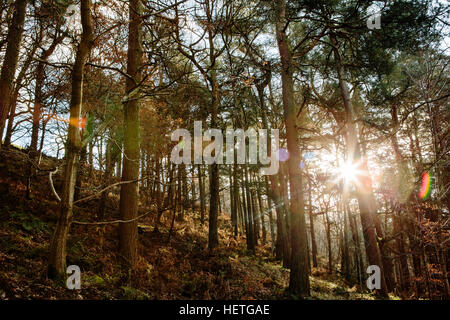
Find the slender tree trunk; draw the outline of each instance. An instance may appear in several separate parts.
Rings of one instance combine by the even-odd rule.
[[[200,203],[200,215],[201,213],[200,220],[202,226],[204,224],[205,216],[205,210],[206,212],[205,203],[205,191],[203,174],[201,165],[199,163],[198,166],[198,171],[199,183]]]
[[[237,185],[236,188],[235,200],[236,202],[238,217],[237,222],[237,226],[236,228],[238,235],[242,235],[243,229],[244,231],[244,219],[242,206],[240,193],[239,189],[239,185]],[[239,227],[240,225],[240,229]]]
[[[359,205],[365,243],[366,251],[370,264],[379,266],[381,271],[381,289],[375,292],[386,299],[388,290],[386,284],[382,262],[378,246],[374,220],[375,210],[372,205],[373,193],[369,173],[366,165],[361,157],[361,151],[358,141],[353,107],[344,78],[344,70],[337,47],[338,43],[334,35],[331,35],[331,39],[334,46],[334,54],[337,70],[341,94],[346,113],[347,121],[347,146],[348,160],[351,163],[357,163],[360,171],[364,173],[360,178],[360,182],[356,188],[356,193]]]
[[[10,112],[9,112],[7,128],[4,143],[4,147],[9,147],[11,143],[11,139],[13,131],[13,126],[19,93],[20,89],[22,88],[22,84],[28,70],[34,58],[35,53],[40,45],[42,38],[42,33],[39,34],[35,41],[32,49],[28,55],[17,77],[14,89],[10,103]],[[0,131],[0,136],[2,136],[2,131]]]
[[[58,45],[64,38],[62,37],[54,39],[54,40],[48,49],[45,49],[40,56],[40,60],[36,68],[35,90],[34,95],[34,100],[32,128],[31,141],[30,145],[30,149],[32,153],[36,153],[37,151],[40,118],[42,113],[44,101],[42,89],[43,89],[45,76],[45,65],[49,57],[51,56]]]
[[[391,257],[390,258],[388,243],[385,242],[385,236],[381,226],[381,224],[378,216],[374,216],[374,221],[378,239],[382,239],[377,243],[379,244],[380,254],[383,266],[384,271],[387,290],[391,292],[395,286],[395,282],[393,276],[393,267]]]
[[[89,0],[81,0],[81,20],[83,31],[72,72],[72,87],[70,107],[70,119],[66,146],[65,163],[63,178],[62,193],[60,207],[60,214],[50,246],[50,250],[48,266],[48,274],[50,278],[65,273],[66,263],[66,242],[72,218],[74,192],[77,173],[77,167],[81,146],[81,141],[79,124],[82,107],[83,79],[83,70],[93,43],[93,34],[92,21],[90,9],[91,4]]]
[[[288,221],[290,216],[289,213],[289,201],[287,193],[287,185],[283,173],[285,167],[283,163],[280,167],[279,179],[279,184],[280,194],[282,199],[283,205],[281,209],[281,221],[282,235],[283,247],[282,245],[283,251],[283,266],[290,269],[291,261],[291,245],[289,233],[289,225]]]
[[[162,160],[157,157],[155,160],[156,164],[155,181],[155,191],[156,189],[155,195],[155,199],[157,211],[159,213],[162,208],[163,195],[161,189],[161,164]]]
[[[42,156],[42,152],[44,144],[46,131],[46,127],[50,119],[48,118],[42,121],[42,132],[40,140],[39,148],[38,151],[39,157],[37,161],[39,163],[41,162]]]
[[[242,218],[243,224],[243,228],[241,229],[245,230],[245,232],[247,248],[248,249],[250,240],[248,226],[248,216],[246,200],[245,177],[244,179],[243,172],[242,175],[242,179],[241,190],[242,198],[241,205],[242,203],[241,209],[242,207],[243,220]]]
[[[211,103],[211,109],[210,113],[211,117],[211,128],[216,128],[218,107],[220,103],[220,97],[219,84],[217,79],[216,66],[216,53],[214,43],[213,17],[212,17],[214,8],[211,5],[210,0],[206,0],[205,5],[206,13],[208,21],[207,25],[207,29],[209,45],[209,61],[211,68],[210,74],[211,96],[212,100]],[[210,165],[210,185],[209,190],[210,194],[209,223],[208,246],[210,253],[218,246],[218,220],[219,184],[219,166],[216,162]]]
[[[237,179],[237,165],[235,164],[230,167],[230,181],[232,181],[232,186],[230,191],[231,205],[231,211],[232,226],[234,234],[234,237],[237,238],[238,234],[238,201],[239,195]]]
[[[138,180],[139,176],[140,144],[140,120],[139,116],[140,106],[139,88],[137,86],[141,80],[142,50],[142,29],[141,25],[142,19],[142,9],[141,0],[130,0],[129,5],[129,23],[127,72],[133,79],[126,78],[126,88],[127,100],[124,105],[124,155],[122,177],[122,181]],[[137,260],[137,242],[138,238],[137,225],[137,220],[131,222],[119,224],[119,250],[128,268],[133,269]],[[122,220],[128,220],[136,218],[138,213],[139,187],[139,182],[134,182],[121,185],[120,200],[120,216]]]
[[[273,216],[272,202],[270,198],[267,199],[268,205],[269,222],[271,241],[271,250],[272,254],[274,253],[276,244],[276,240],[275,229],[274,224],[275,224]]]
[[[349,283],[351,280],[351,260],[349,240],[349,230],[347,216],[345,208],[345,204],[342,198],[341,199],[340,203],[343,217],[343,239],[344,249],[343,247],[344,262],[343,264],[345,268],[344,269],[344,274],[345,278]]]
[[[292,59],[285,28],[286,24],[286,4],[285,0],[277,0],[276,5],[277,20],[276,25],[276,35],[281,61],[281,73],[283,100],[284,119],[286,130],[288,151],[290,155],[288,161],[290,190],[291,200],[289,209],[291,217],[291,244],[292,248],[290,281],[289,288],[292,292],[302,297],[310,295],[308,254],[306,227],[304,212],[303,185],[303,179],[299,164],[301,159],[300,155],[298,134],[296,128],[297,109],[294,99],[293,72]]]
[[[16,71],[24,26],[26,11],[27,0],[17,0],[14,4],[14,11],[11,23],[8,31],[7,40],[7,45],[0,76],[0,126],[1,130],[0,135],[0,141],[2,137],[6,119],[10,110],[12,95],[15,72]]]
[[[265,225],[265,217],[261,192],[260,187],[261,189],[261,183],[260,185],[259,181],[255,181],[258,183],[258,186],[256,190],[257,194],[258,205],[259,209],[259,214],[261,223],[262,235],[262,240],[263,244],[265,244],[267,240],[267,233]]]
[[[7,124],[5,137],[3,147],[8,148],[11,144],[11,140],[13,132],[13,125],[15,117],[15,114],[17,106],[17,102],[19,93],[18,90],[14,93],[11,103],[10,112],[8,116],[8,122]]]
[[[110,141],[108,141],[106,147],[106,166],[105,173],[103,177],[103,187],[105,187],[111,184],[112,176],[113,163],[112,162],[112,146]],[[102,193],[100,201],[99,206],[98,216],[99,220],[103,220],[105,216],[106,209],[107,191],[106,191]]]
[[[80,151],[79,160],[77,166],[77,174],[75,186],[74,197],[74,201],[78,200],[80,197],[82,186],[82,182],[84,174],[87,154],[86,146],[83,146]]]
[[[410,284],[410,278],[405,247],[403,230],[402,229],[402,222],[401,211],[395,210],[393,205],[393,221],[394,235],[396,235],[396,245],[400,261],[399,268],[400,286],[403,291],[408,291]],[[408,173],[408,168],[400,149],[397,137],[397,132],[399,124],[398,121],[397,105],[391,105],[391,111],[392,123],[394,132],[391,136],[391,142],[394,152],[397,166],[399,179],[397,179],[396,184],[398,188],[397,193],[397,201],[401,202],[406,201],[410,194],[403,194],[402,186],[402,182],[400,179],[407,177]]]
[[[191,166],[191,171],[190,169],[191,175],[191,192],[192,196],[191,203],[191,208],[193,212],[195,208],[195,203],[197,200],[197,195],[195,181],[195,167],[193,166]]]
[[[403,291],[408,291],[410,284],[410,277],[408,265],[407,261],[407,257],[405,248],[404,237],[401,225],[401,215],[394,212],[393,223],[394,235],[396,235],[396,245],[399,257],[399,270],[400,286]]]
[[[314,222],[313,210],[312,201],[312,193],[311,182],[309,182],[308,202],[309,206],[309,217],[310,225],[311,243],[312,257],[313,263],[313,267],[317,268],[318,267],[317,258],[317,247],[315,235]]]
[[[255,239],[253,221],[252,203],[250,190],[248,178],[248,172],[247,165],[244,165],[244,176],[245,192],[246,196],[247,212],[247,228],[248,232],[247,233],[247,248],[254,253],[255,249]]]
[[[328,214],[328,206],[327,208],[326,206],[324,215],[325,217],[326,237],[327,241],[328,261],[328,273],[333,273],[333,260],[332,255],[331,236],[331,226]]]
[[[175,211],[176,212],[178,212],[177,220],[181,221],[184,219],[184,211],[182,195],[182,187],[183,189],[182,182],[182,165],[178,165],[177,170],[177,205]],[[178,211],[177,209],[178,206]]]
[[[256,246],[258,245],[259,235],[259,220],[258,216],[259,216],[258,210],[256,204],[256,197],[254,187],[254,183],[253,176],[251,172],[249,172],[250,189],[251,203],[252,221],[254,229],[253,228],[254,232],[253,234],[254,238],[254,245]]]
[[[174,181],[173,183],[174,177],[174,170],[175,166],[169,163],[168,166],[168,184],[167,197],[164,197],[162,207],[161,205],[159,209],[158,207],[158,211],[153,232],[158,234],[162,215],[165,210],[171,206],[170,210],[176,210],[173,206],[173,198]],[[162,194],[165,195],[165,191],[163,190]]]
[[[361,249],[360,240],[359,236],[358,231],[356,216],[351,213],[347,200],[346,199],[344,205],[347,214],[352,235],[352,240],[355,247],[355,260],[357,275],[357,279],[361,287],[362,285],[363,279],[362,279],[364,271],[364,266]]]

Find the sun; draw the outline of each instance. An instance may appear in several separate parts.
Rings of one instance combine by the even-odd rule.
[[[337,170],[340,177],[346,181],[350,181],[355,182],[357,179],[358,172],[357,165],[348,161],[345,162],[339,166]]]

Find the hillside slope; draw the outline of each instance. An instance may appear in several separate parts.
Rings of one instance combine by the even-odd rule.
[[[0,299],[293,299],[286,292],[290,272],[272,259],[269,245],[259,246],[255,256],[246,252],[245,239],[233,239],[229,219],[225,214],[220,215],[219,227],[220,247],[214,255],[210,256],[207,250],[207,225],[200,225],[198,212],[186,212],[184,221],[176,221],[171,233],[172,212],[167,212],[163,215],[162,224],[157,233],[153,232],[154,212],[140,220],[139,246],[140,257],[137,269],[128,282],[116,263],[119,259],[117,253],[117,224],[97,225],[72,224],[68,244],[68,264],[79,265],[82,273],[82,290],[68,290],[62,282],[55,282],[46,278],[46,268],[48,247],[57,217],[58,204],[50,188],[48,172],[60,163],[45,156],[39,168],[47,171],[39,171],[32,184],[32,198],[25,201],[27,156],[22,150],[12,149],[1,153],[0,172]],[[327,274],[324,270],[314,269],[311,277],[312,299],[374,299],[373,294],[359,293],[356,287],[350,288],[336,276]],[[94,199],[75,208],[74,216],[76,221],[95,221],[99,199]],[[107,222],[118,217],[117,199],[108,198]],[[95,188],[95,179],[89,179],[89,183],[82,184],[82,196],[89,195]],[[55,179],[56,190],[58,178],[56,174]],[[142,208],[142,213],[150,208]]]

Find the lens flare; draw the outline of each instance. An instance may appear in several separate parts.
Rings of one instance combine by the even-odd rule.
[[[284,149],[285,148],[281,148],[277,151],[276,155],[279,161],[284,162],[288,160],[289,158],[289,154],[288,150]]]
[[[345,179],[347,181],[356,181],[357,177],[357,165],[353,164],[349,162],[344,162],[338,169],[338,173],[340,174],[341,178]]]
[[[305,165],[306,164],[302,161],[299,162],[299,167],[300,169],[304,169]]]
[[[431,189],[432,183],[432,179],[431,175],[427,172],[426,172],[422,174],[422,182],[421,187],[419,193],[419,197],[422,199],[426,199],[429,197]]]

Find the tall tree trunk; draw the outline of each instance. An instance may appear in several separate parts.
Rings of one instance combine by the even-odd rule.
[[[259,235],[259,217],[258,219],[259,213],[256,204],[256,197],[254,187],[253,173],[249,172],[250,189],[251,203],[251,210],[253,219],[252,219],[254,234],[253,232],[254,240],[254,245],[256,246],[258,245]]]
[[[49,48],[44,50],[40,56],[40,60],[36,68],[35,90],[34,95],[34,103],[32,117],[32,127],[29,157],[32,162],[39,164],[38,145],[38,141],[40,121],[43,109],[44,99],[42,90],[44,85],[45,75],[45,64],[56,48],[59,43],[65,38],[61,37],[56,37],[53,41]],[[31,187],[31,183],[36,173],[36,168],[30,162],[27,168],[27,199],[30,199]]]
[[[139,84],[141,80],[142,50],[142,29],[141,25],[142,19],[142,9],[141,0],[130,0],[129,5],[129,21],[127,71],[132,79],[126,78],[126,90],[127,100],[124,105],[124,154],[122,176],[122,181],[128,181],[137,180],[139,176],[140,144],[140,122],[139,113],[140,109]],[[133,269],[137,260],[137,220],[131,222],[119,224],[119,250],[128,268]],[[122,220],[128,220],[136,218],[138,213],[139,187],[138,181],[121,185],[120,200],[120,216]]]
[[[103,187],[105,187],[111,184],[113,167],[112,152],[112,143],[109,139],[107,142],[106,149],[106,164],[105,173],[103,176]],[[100,201],[99,206],[98,216],[99,220],[103,220],[105,216],[106,209],[107,191],[106,191],[102,193]]]
[[[65,38],[61,37],[56,37],[53,41],[49,48],[45,49],[41,54],[39,62],[36,68],[35,90],[34,95],[34,100],[32,128],[31,141],[30,145],[30,149],[32,153],[36,153],[37,151],[40,117],[41,119],[42,110],[44,102],[43,94],[42,90],[44,85],[45,73],[45,66],[48,59],[51,56],[58,45]]]
[[[245,191],[246,197],[247,211],[246,209],[247,215],[247,248],[254,253],[255,249],[255,239],[253,221],[252,203],[249,183],[249,179],[247,166],[245,163],[244,168],[244,177]]]
[[[26,59],[17,77],[14,89],[10,103],[10,110],[9,112],[7,128],[5,136],[4,145],[5,147],[9,147],[11,143],[11,139],[13,131],[13,126],[19,93],[20,89],[22,88],[22,84],[28,70],[34,58],[35,53],[40,45],[42,39],[42,35],[40,32],[39,35],[36,39],[33,46]],[[0,131],[0,137],[2,134],[3,131]]]
[[[181,222],[183,218],[184,220],[184,211],[182,197],[182,165],[178,165],[177,168],[177,192],[176,194],[177,204],[175,208],[175,213],[179,212],[178,213],[177,220],[178,218]]]
[[[276,7],[276,14],[277,18],[276,27],[276,35],[281,61],[281,74],[283,101],[284,121],[286,129],[288,151],[290,155],[288,161],[290,190],[291,200],[290,204],[291,226],[291,244],[292,248],[291,261],[291,268],[289,288],[292,292],[301,296],[309,296],[310,292],[308,254],[306,227],[304,212],[303,185],[302,174],[299,166],[301,158],[300,155],[298,134],[296,128],[297,109],[294,99],[293,72],[292,59],[285,28],[286,24],[286,4],[285,0],[277,0]]]
[[[0,135],[0,141],[2,137],[6,119],[10,110],[12,98],[14,78],[17,65],[24,27],[24,23],[26,14],[26,8],[27,0],[16,0],[14,7],[14,11],[11,23],[9,28],[6,43],[7,41],[7,45],[0,76],[0,126],[1,130]]]
[[[352,281],[352,258],[350,246],[350,242],[349,219],[346,208],[346,204],[343,199],[343,196],[341,199],[341,207],[343,216],[344,224],[344,244],[345,246],[344,251],[346,255],[347,261],[346,259],[347,266],[346,264],[345,276],[347,281],[350,282]],[[355,263],[356,265],[357,261],[355,258]]]
[[[275,249],[276,258],[281,260],[282,254],[281,239],[279,236],[275,237],[273,218],[271,207],[271,198],[276,206],[277,217],[278,217],[280,212],[278,200],[276,200],[277,196],[278,189],[276,185],[276,175],[270,175],[269,178],[265,175],[265,187],[268,198],[269,214],[270,230],[271,234],[272,250]],[[271,76],[271,72],[269,68],[266,72],[264,81],[259,85],[256,86],[261,110],[261,116],[263,128],[267,129],[268,137],[271,137],[271,133],[269,127],[267,119],[267,109],[264,97],[264,88],[270,84]],[[272,153],[276,151],[271,149],[272,147],[268,138],[267,141],[267,146],[268,156],[270,157]],[[281,234],[280,229],[277,228],[277,235]],[[263,238],[265,229],[263,221]],[[277,226],[280,221],[277,218]],[[269,180],[270,182],[270,190],[269,187]]]
[[[275,249],[276,242],[275,229],[275,225],[273,215],[272,202],[270,198],[267,199],[268,205],[269,222],[271,241],[271,250],[272,254],[274,253]]]
[[[219,176],[218,171],[219,171],[217,162],[210,165],[210,175],[209,188],[210,196],[209,219],[208,246],[210,253],[217,247],[218,243],[218,232],[219,196]],[[214,128],[214,125],[211,126]]]
[[[291,246],[289,232],[289,225],[288,221],[290,216],[289,213],[289,201],[287,193],[287,185],[285,181],[285,177],[283,173],[285,166],[283,163],[280,167],[280,171],[278,177],[280,193],[283,204],[281,211],[281,222],[283,247],[283,267],[290,268],[291,260]]]
[[[216,128],[218,108],[220,103],[220,97],[219,84],[217,79],[216,66],[216,54],[214,44],[215,31],[213,29],[213,13],[214,9],[211,5],[210,0],[205,0],[205,9],[208,22],[207,25],[207,29],[209,45],[210,80],[211,90],[211,108],[210,112],[211,118],[211,128]],[[218,222],[219,182],[219,165],[214,162],[210,167],[210,185],[209,189],[210,195],[209,222],[208,245],[209,250],[211,253],[218,244]]]
[[[190,170],[191,176],[191,192],[192,196],[191,201],[191,208],[193,212],[195,208],[195,203],[197,200],[197,195],[195,181],[195,167],[193,166],[192,165]]]
[[[238,201],[239,195],[237,177],[237,165],[235,164],[231,166],[230,167],[230,181],[232,181],[232,184],[230,192],[231,204],[231,212],[232,226],[234,234],[234,237],[237,238],[238,234]]]
[[[392,128],[393,132],[391,136],[391,143],[394,151],[398,173],[398,178],[396,182],[396,186],[399,190],[396,190],[397,198],[397,202],[400,203],[406,201],[409,196],[409,191],[406,195],[403,189],[401,179],[405,179],[407,177],[408,173],[407,163],[405,161],[399,146],[397,136],[398,127],[399,127],[397,105],[391,105]],[[400,286],[403,291],[407,291],[409,288],[410,277],[405,249],[404,236],[402,228],[402,218],[401,211],[397,210],[393,205],[393,223],[394,235],[396,235],[396,245],[399,256],[400,264],[399,263],[400,275]],[[406,206],[399,206],[399,208]]]
[[[250,240],[248,226],[248,214],[246,202],[246,198],[245,179],[243,173],[244,172],[241,173],[242,177],[242,182],[241,187],[242,193],[241,191],[242,197],[242,203],[241,201],[242,207],[243,217],[242,222],[243,220],[243,230],[245,230],[246,239],[247,249],[249,248],[249,242]]]
[[[77,166],[77,174],[75,186],[74,197],[74,201],[78,200],[80,197],[82,186],[82,182],[84,174],[87,155],[87,150],[86,146],[83,146],[80,151],[79,160]]]
[[[156,164],[155,175],[155,197],[154,197],[156,205],[157,210],[158,214],[162,208],[162,203],[164,196],[164,195],[161,190],[161,164],[162,160],[157,156],[155,160]]]
[[[70,107],[70,117],[66,147],[65,158],[65,165],[63,177],[62,192],[60,207],[60,214],[50,246],[50,251],[48,265],[48,274],[50,278],[65,273],[66,263],[66,242],[72,218],[73,210],[73,202],[75,185],[77,173],[77,166],[81,147],[81,140],[79,124],[82,109],[83,77],[83,70],[93,43],[93,31],[91,14],[90,9],[91,4],[89,0],[81,0],[81,20],[83,31],[77,52],[75,62],[72,73],[72,87]]]
[[[342,271],[346,280],[350,282],[351,280],[351,259],[349,247],[348,232],[347,213],[346,215],[345,205],[343,200],[341,197],[340,206],[342,215],[343,227],[342,244],[343,242],[342,253],[342,260],[343,260],[341,265]]]
[[[244,218],[241,200],[239,188],[239,183],[236,187],[236,191],[235,198],[237,209],[237,216],[238,214],[237,221],[237,226],[236,228],[238,236],[241,235],[244,229]]]
[[[375,292],[383,297],[388,297],[387,292],[388,292],[386,284],[382,262],[378,246],[374,222],[375,208],[373,208],[372,201],[373,196],[371,183],[369,173],[367,169],[367,165],[362,161],[360,146],[358,140],[353,107],[344,77],[345,72],[343,67],[338,49],[338,43],[334,35],[330,35],[334,49],[334,54],[341,94],[346,114],[347,136],[347,160],[351,163],[357,163],[361,172],[360,182],[356,187],[356,195],[358,200],[367,256],[370,264],[379,266],[381,271],[381,289]]]
[[[267,233],[265,225],[265,216],[264,211],[262,198],[261,193],[261,184],[258,182],[260,181],[255,181],[258,183],[258,187],[256,188],[259,211],[259,214],[261,222],[262,236],[262,240],[263,244],[265,244],[267,240]]]

